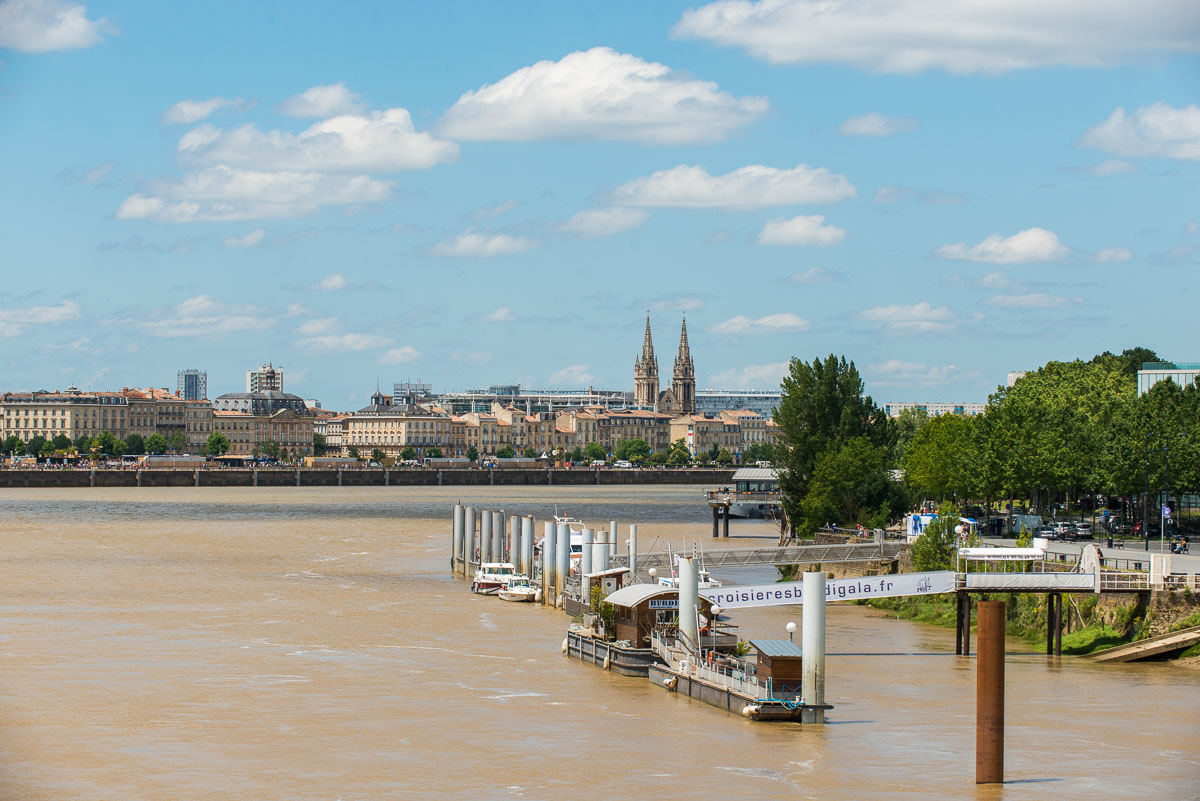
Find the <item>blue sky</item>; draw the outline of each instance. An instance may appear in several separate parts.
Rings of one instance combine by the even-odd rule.
[[[241,389],[244,370],[264,360],[286,365],[288,389],[334,408],[352,407],[379,384],[418,378],[443,390],[519,381],[530,386],[630,387],[645,313],[651,311],[661,363],[667,371],[685,311],[701,386],[774,387],[789,358],[841,353],[857,362],[876,400],[983,401],[1010,370],[1142,344],[1176,360],[1195,360],[1196,275],[1200,261],[1200,11],[1189,1],[1069,2],[862,2],[795,0],[574,4],[73,3],[66,0],[0,0],[0,389],[172,385],[180,367],[206,368],[211,395]]]

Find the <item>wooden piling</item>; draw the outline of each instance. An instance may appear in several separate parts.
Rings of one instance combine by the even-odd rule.
[[[978,630],[979,640],[977,668],[976,784],[1003,783],[1004,729],[1004,681],[1005,603],[1001,601],[980,601],[978,605]]]

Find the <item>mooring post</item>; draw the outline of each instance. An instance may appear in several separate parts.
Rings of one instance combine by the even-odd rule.
[[[299,468],[297,468],[295,474],[295,486],[300,488],[301,484],[301,473]]]
[[[727,539],[729,536],[730,505],[722,505],[722,521],[723,537]]]
[[[610,525],[608,541],[609,547],[609,564],[611,564],[611,559],[617,555],[617,538],[618,528],[617,521],[610,521]]]
[[[1061,657],[1062,651],[1063,619],[1063,599],[1061,593],[1055,593],[1056,600],[1055,603],[1056,608],[1055,623],[1055,657]]]
[[[256,487],[258,486],[258,469],[257,467],[253,469],[253,486]]]
[[[981,601],[978,605],[979,641],[977,664],[977,706],[976,783],[1003,783],[1004,689],[1005,602],[999,601]]]
[[[390,486],[390,470],[384,469],[384,486],[386,487]]]
[[[1049,592],[1046,596],[1046,627],[1047,631],[1046,636],[1046,655],[1049,656],[1053,655],[1054,632],[1054,594]]]
[[[611,556],[614,546],[612,542],[615,538],[615,534],[610,531],[602,534],[603,538],[602,547],[598,549],[599,553],[599,562],[598,571],[607,571],[611,566]]]
[[[481,510],[480,531],[480,564],[489,563],[494,561],[492,553],[492,535],[493,515],[490,510]]]
[[[679,557],[678,628],[685,641],[696,656],[700,656],[700,648],[697,615],[697,608],[699,603],[698,588],[698,566],[696,557]]]
[[[504,549],[504,542],[505,538],[504,525],[505,515],[503,511],[498,512],[493,512],[493,520],[492,535],[493,541],[492,545],[493,561],[502,562],[511,561],[505,558]]]
[[[570,539],[570,530],[568,525],[564,523],[558,526],[556,534],[557,540],[555,551],[556,568],[555,573],[555,607],[563,604],[563,592],[570,569],[571,546]]]
[[[451,562],[452,572],[457,572],[459,568],[458,562],[463,556],[464,532],[464,507],[460,504],[455,504],[453,508],[452,517],[452,557]]]
[[[585,527],[582,531],[582,549],[580,565],[580,572],[581,576],[586,575],[593,572],[594,568],[593,563],[594,554],[595,534],[594,530]]]
[[[463,573],[464,577],[471,577],[470,566],[474,558],[476,543],[476,509],[472,506],[466,506],[464,512],[465,521],[464,526],[464,550]]]
[[[720,505],[712,505],[712,538],[719,538],[719,523]]]
[[[520,551],[521,555],[520,571],[532,579],[534,575],[533,555],[534,547],[534,519],[532,515],[528,515],[521,519]]]
[[[955,654],[961,656],[963,652],[963,596],[966,594],[960,591],[955,594],[956,617],[955,621],[956,639]]]
[[[337,472],[338,487],[343,487],[343,471],[340,467]]]
[[[90,468],[89,481],[89,486],[95,488],[95,481],[96,471],[95,467]]]
[[[142,470],[138,468],[137,473],[137,477],[136,475],[137,481],[136,486],[140,488],[142,485]]]
[[[632,523],[629,527],[628,552],[628,566],[630,571],[629,576],[631,580],[635,578],[637,566],[637,525]]]
[[[194,487],[200,487],[200,470],[196,469],[194,472]]]
[[[521,542],[520,544],[522,518],[516,515],[510,515],[508,519],[509,536],[508,537],[508,561],[513,563],[517,573],[525,573],[520,567],[521,561]]]
[[[822,572],[806,572],[803,577],[802,592],[803,605],[802,614],[802,696],[804,704],[810,706],[819,706],[825,704],[826,575]],[[824,709],[805,710],[803,722],[824,724],[825,720]]]
[[[553,605],[554,579],[556,568],[556,530],[554,522],[545,522],[542,546],[542,567],[541,574],[542,600],[544,605]]]

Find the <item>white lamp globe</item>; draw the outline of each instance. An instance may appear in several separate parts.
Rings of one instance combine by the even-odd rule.
[[[964,531],[964,527],[960,524],[955,527],[954,531],[957,535],[961,536]]]
[[[797,623],[789,621],[785,627],[786,631],[790,634],[794,633],[797,629]]]
[[[714,616],[719,615],[723,609],[719,605],[712,605],[710,608]]]
[[[648,573],[652,578],[657,576],[657,569],[652,567],[648,571]]]

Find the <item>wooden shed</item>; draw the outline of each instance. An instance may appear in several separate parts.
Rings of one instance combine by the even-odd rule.
[[[765,681],[770,678],[774,697],[779,698],[799,697],[802,690],[802,649],[791,640],[755,640],[749,641],[757,656],[756,672],[759,679]]]
[[[629,641],[634,648],[647,648],[650,644],[651,633],[657,625],[674,624],[678,618],[678,588],[654,584],[637,584],[624,587],[607,596],[604,600],[616,607],[616,639]],[[702,596],[699,600],[700,612],[706,617],[711,617],[711,603]]]

